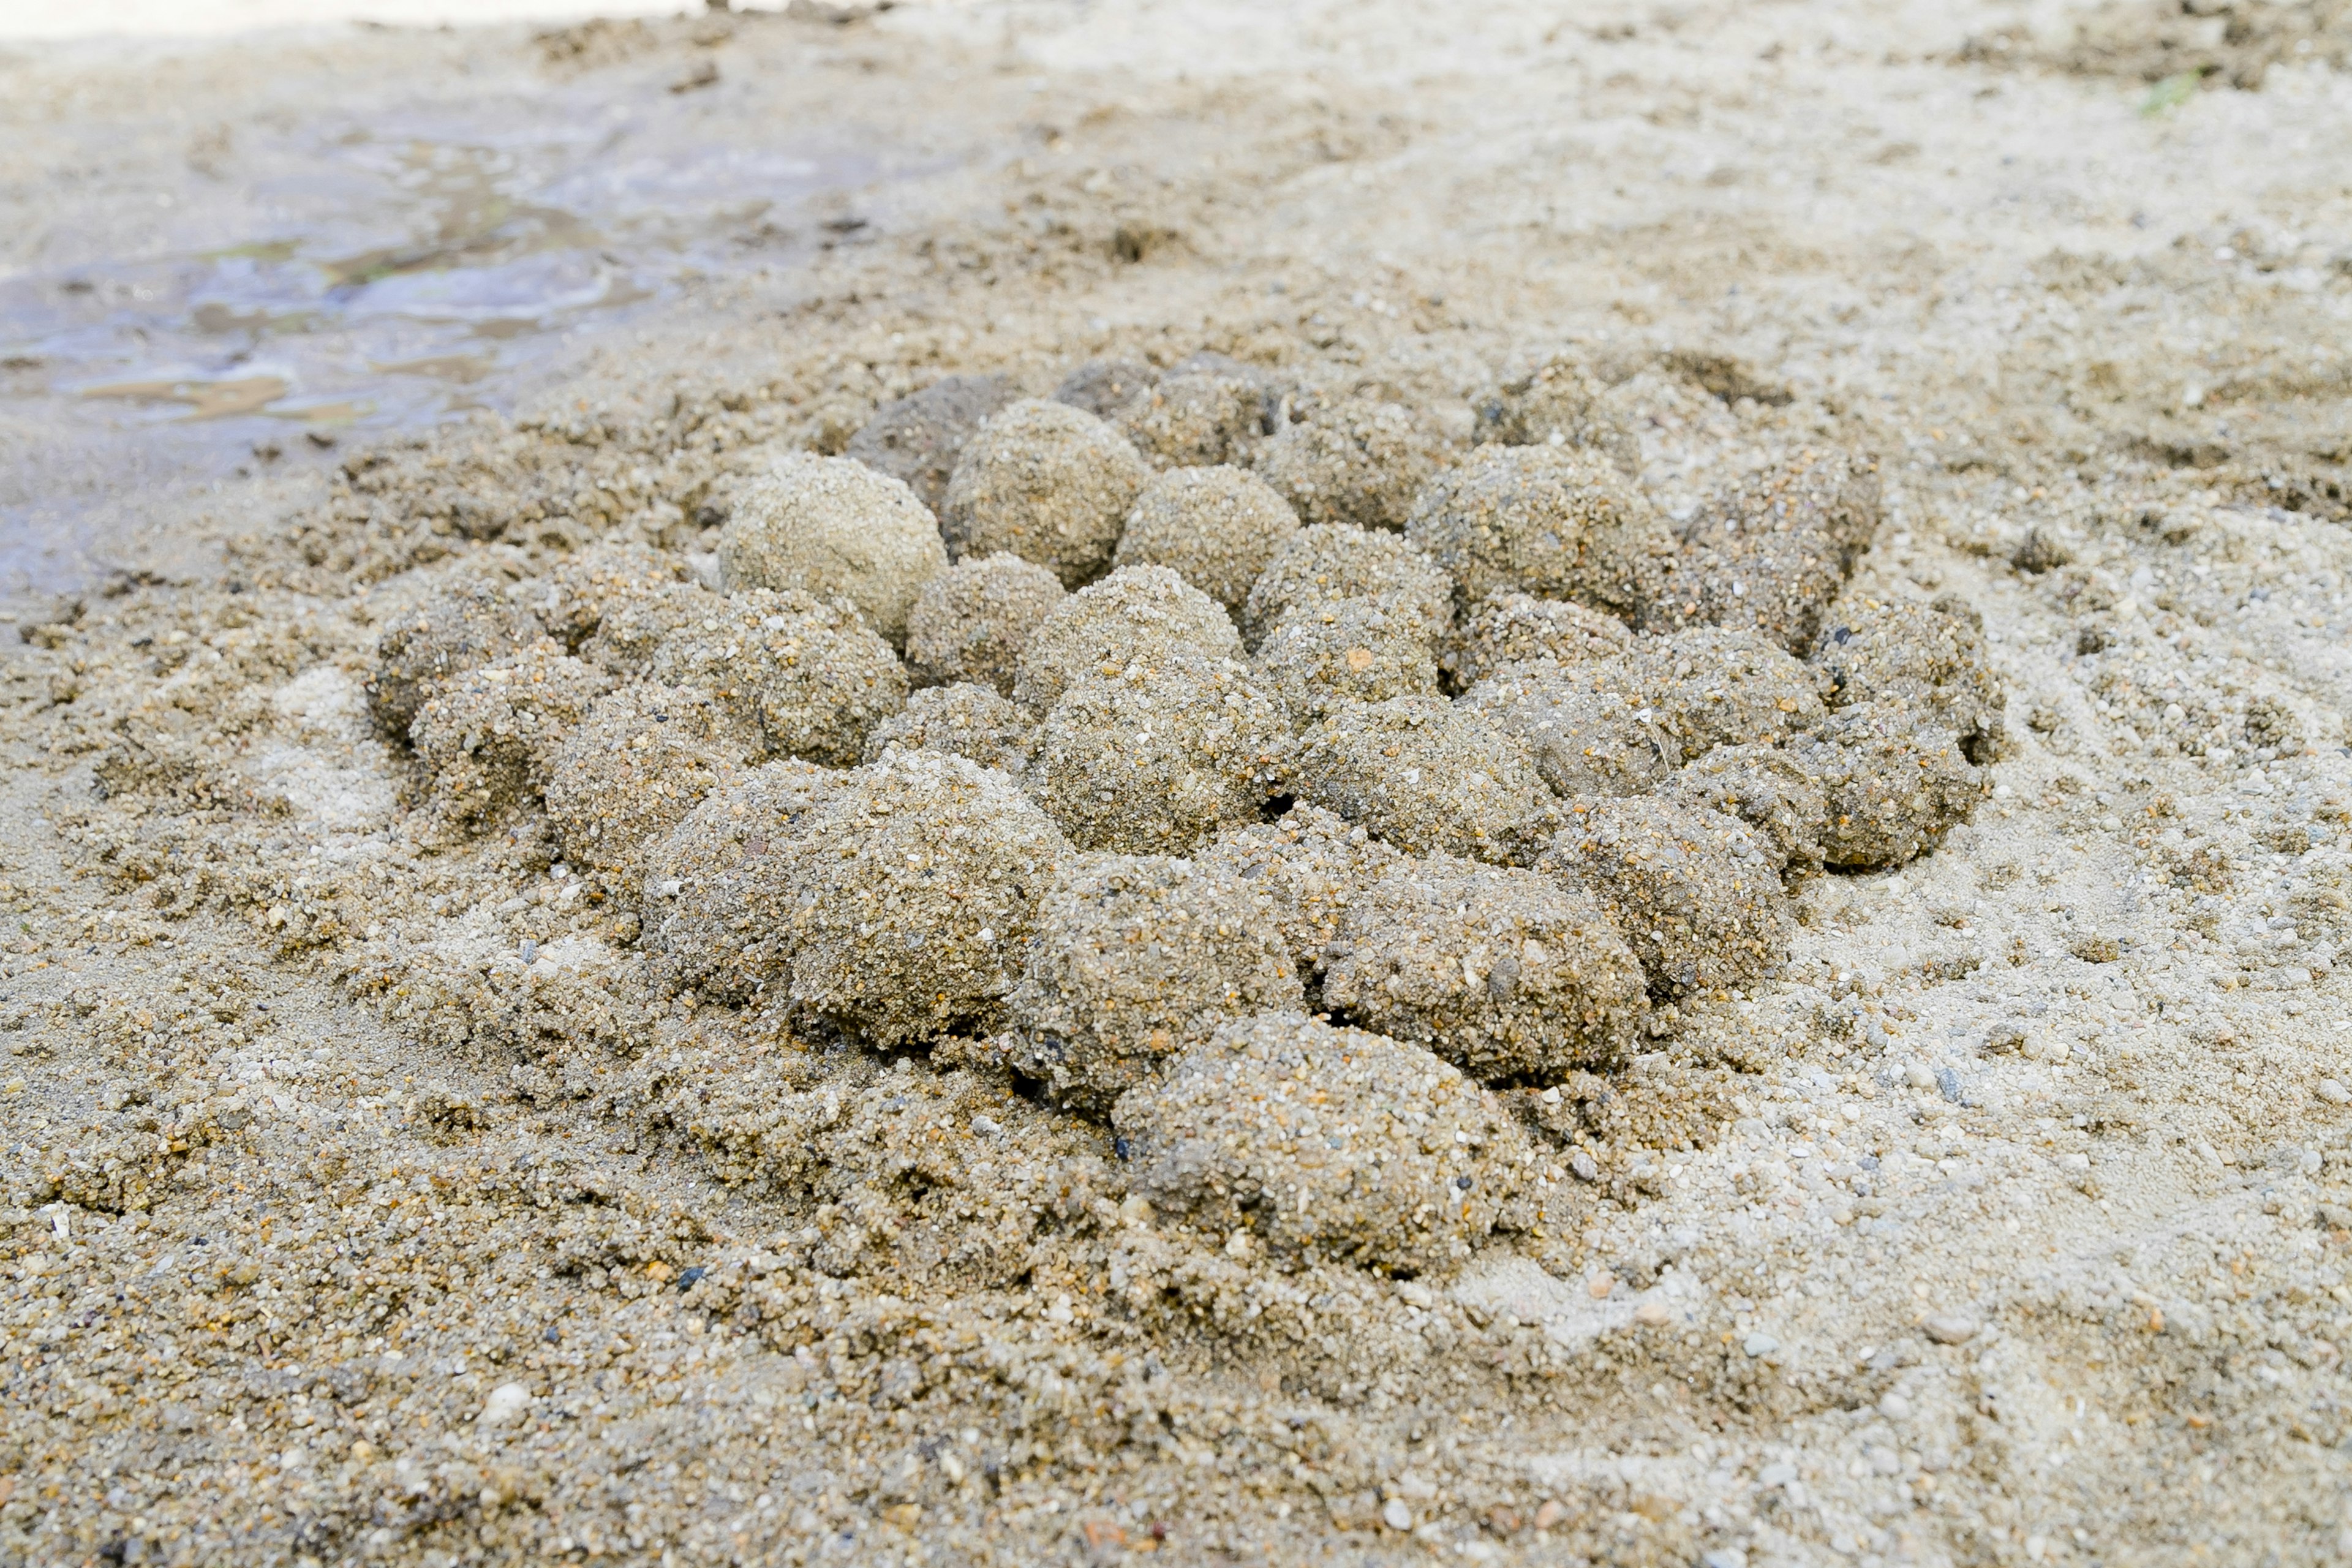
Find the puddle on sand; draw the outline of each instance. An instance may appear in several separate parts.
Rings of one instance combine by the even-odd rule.
[[[239,131],[236,165],[163,191],[136,245],[76,255],[70,239],[44,243],[48,263],[0,279],[0,594],[68,589],[91,574],[84,525],[93,508],[146,486],[205,480],[278,458],[290,426],[326,446],[345,427],[365,436],[422,426],[478,408],[509,408],[579,348],[581,336],[615,329],[696,279],[792,268],[824,237],[811,199],[940,166],[895,158],[849,126],[782,127],[733,114],[720,126],[661,88],[587,79],[520,98],[348,110],[304,124]],[[268,226],[259,236],[226,232],[259,216]]]

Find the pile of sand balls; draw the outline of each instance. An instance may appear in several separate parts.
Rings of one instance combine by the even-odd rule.
[[[1496,1092],[1619,1066],[1669,1004],[1766,980],[1787,956],[1790,883],[1825,868],[1897,866],[1932,847],[1983,795],[2004,700],[1967,605],[1864,599],[1846,587],[1879,518],[1873,466],[1842,451],[1793,450],[1675,525],[1651,504],[1591,375],[1559,364],[1504,384],[1478,411],[1478,446],[1458,452],[1399,405],[1318,397],[1264,369],[1205,354],[1168,367],[1095,361],[1034,399],[1003,378],[955,377],[880,409],[842,458],[787,455],[739,489],[717,541],[717,589],[650,547],[596,546],[520,584],[461,574],[385,625],[367,696],[377,724],[414,750],[420,805],[456,837],[537,811],[567,858],[632,908],[666,984],[720,1001],[782,1003],[803,1028],[887,1049],[961,1037],[1075,1114],[1109,1119],[1140,1192],[1251,1248],[1409,1270],[1448,1267],[1555,1180]]]

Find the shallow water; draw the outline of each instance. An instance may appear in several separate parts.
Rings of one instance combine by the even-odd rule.
[[[892,152],[856,126],[761,122],[722,111],[715,95],[656,72],[547,83],[540,92],[425,99],[333,110],[289,123],[238,127],[208,168],[201,139],[176,177],[128,201],[121,190],[59,206],[35,264],[0,279],[0,593],[65,590],[88,578],[105,554],[90,519],[132,494],[309,458],[342,441],[422,427],[478,408],[509,409],[582,348],[703,281],[761,272],[785,275],[860,226],[837,195],[920,170],[925,161]]]

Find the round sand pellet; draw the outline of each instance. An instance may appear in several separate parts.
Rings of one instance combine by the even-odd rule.
[[[717,550],[724,585],[730,591],[755,588],[798,589],[820,599],[846,598],[894,647],[905,643],[908,611],[924,586],[949,565],[936,519],[903,482],[850,458],[793,454],[780,459],[739,491]]]

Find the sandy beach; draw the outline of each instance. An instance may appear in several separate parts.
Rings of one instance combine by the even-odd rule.
[[[611,17],[214,8],[0,20],[0,1563],[934,1563],[2317,1564],[2352,1554],[2352,1006],[2346,987],[2352,681],[2352,14],[2334,4],[1087,5],[981,2]]]

